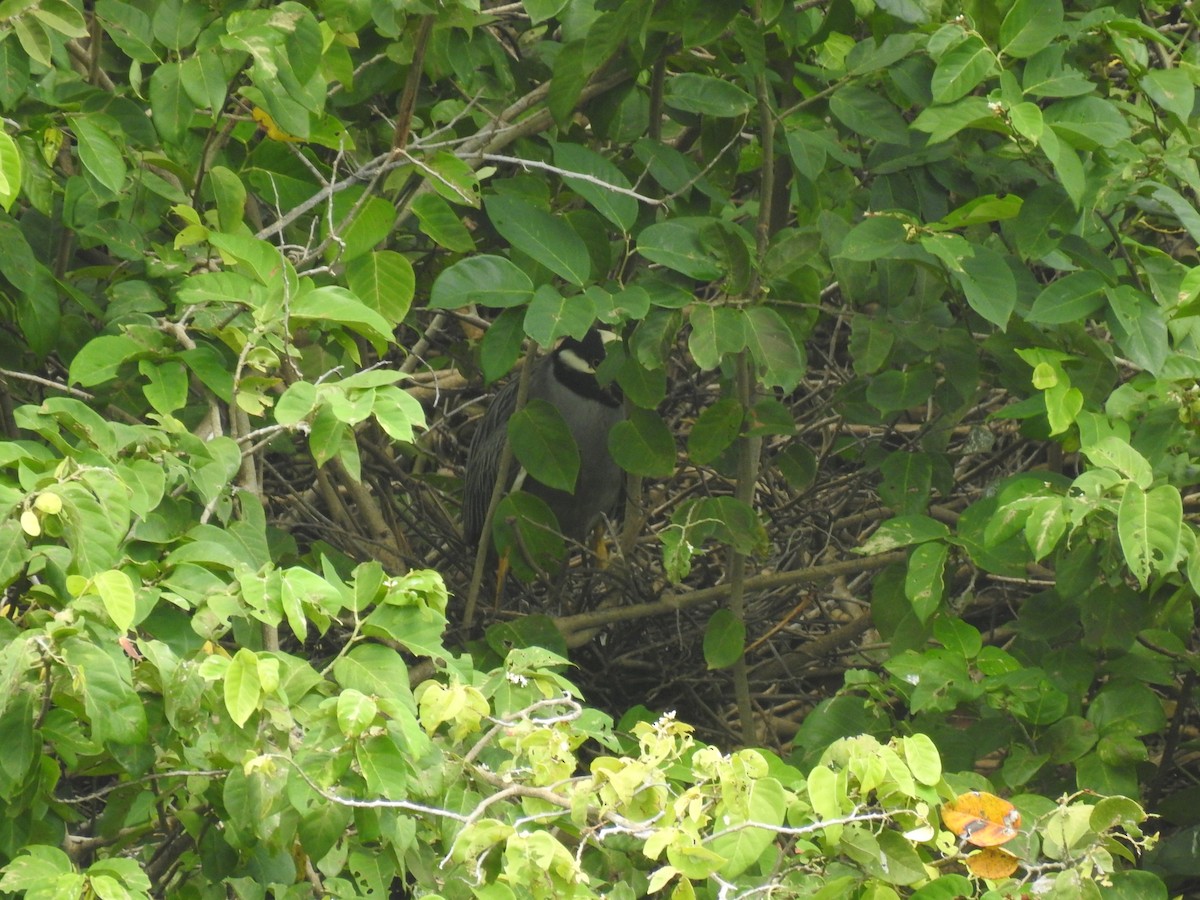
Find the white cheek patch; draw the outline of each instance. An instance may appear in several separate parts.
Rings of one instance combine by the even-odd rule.
[[[590,365],[572,349],[563,349],[558,352],[558,358],[564,366],[575,371],[587,374],[595,374],[594,368]]]

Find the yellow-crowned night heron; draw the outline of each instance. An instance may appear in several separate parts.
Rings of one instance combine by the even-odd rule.
[[[608,434],[613,425],[625,418],[620,391],[615,385],[600,386],[595,374],[596,367],[603,359],[606,333],[591,328],[582,341],[567,337],[548,355],[537,360],[529,376],[527,400],[541,399],[553,405],[562,415],[574,439],[580,455],[580,467],[574,494],[547,487],[519,472],[513,482],[519,481],[520,489],[541,498],[555,514],[562,536],[581,543],[602,514],[612,512],[622,494],[623,474],[608,452]],[[499,391],[481,420],[471,442],[465,474],[463,512],[464,538],[474,547],[480,541],[505,439],[508,421],[515,410],[519,380],[513,379]]]

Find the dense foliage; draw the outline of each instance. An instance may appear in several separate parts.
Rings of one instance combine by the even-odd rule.
[[[1200,19],[1188,4],[1043,0],[759,0],[532,0],[503,4],[370,0],[6,0],[0,4],[0,781],[0,894],[31,897],[616,897],[1162,897],[1200,877],[1195,708],[1200,295],[1196,87],[1200,82]],[[599,323],[620,333],[600,374],[619,383],[631,412],[610,443],[630,482],[616,574],[561,575],[578,595],[601,582],[602,601],[549,604],[545,583],[566,548],[511,514],[544,515],[520,495],[494,510],[496,531],[546,615],[505,616],[477,605],[485,559],[472,567],[456,533],[467,385],[506,376],[526,350]],[[658,696],[714,712],[702,728],[628,690],[603,711],[568,655],[604,666],[642,640]],[[572,483],[579,460],[552,410],[527,409],[510,431],[517,460],[546,483]]]

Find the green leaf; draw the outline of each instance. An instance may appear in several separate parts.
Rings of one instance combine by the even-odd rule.
[[[898,515],[920,515],[926,510],[931,496],[933,464],[928,453],[898,451],[889,454],[880,467],[882,478],[879,490],[881,500]]]
[[[53,897],[73,898],[83,896],[85,888],[83,875],[74,874],[74,866],[69,856],[57,847],[30,843],[22,848],[24,852],[14,858],[3,868],[4,876],[0,881],[0,890],[22,892],[31,897],[45,894],[49,885],[54,887]]]
[[[679,217],[645,227],[637,236],[637,251],[647,259],[698,280],[708,281],[720,278],[724,271],[713,257],[705,238],[705,231],[713,226],[713,219],[698,217]]]
[[[567,4],[567,0],[521,0],[533,24],[539,24],[557,15]]]
[[[389,735],[375,735],[360,744],[356,751],[356,757],[368,789],[373,795],[392,800],[405,800],[408,795],[408,783],[412,767],[412,762]]]
[[[1141,78],[1140,85],[1150,99],[1165,111],[1172,114],[1185,123],[1190,119],[1195,103],[1196,86],[1187,72],[1180,68],[1152,69]]]
[[[688,338],[688,348],[694,360],[702,371],[710,371],[716,368],[727,358],[745,349],[745,320],[739,311],[728,307],[702,304],[693,308],[689,321],[691,328]]]
[[[242,728],[259,705],[263,697],[259,678],[258,658],[252,651],[244,647],[237,651],[226,670],[223,681],[223,694],[225,706],[235,724]]]
[[[370,697],[354,689],[346,689],[337,697],[336,714],[339,729],[344,736],[353,740],[358,738],[372,723],[378,713],[378,706]]]
[[[528,276],[509,260],[495,255],[481,255],[459,261],[441,273],[434,283],[431,291],[429,305],[430,309],[456,309],[474,303],[494,308],[507,308],[527,304],[533,295],[533,285]]]
[[[734,664],[743,655],[745,643],[745,625],[727,609],[719,609],[710,617],[706,627],[703,642],[704,657],[709,670],[724,669]]]
[[[375,390],[372,413],[387,435],[394,440],[410,443],[414,442],[414,429],[426,427],[424,410],[419,401],[407,392],[395,386],[387,386]]]
[[[777,837],[776,829],[783,824],[788,802],[783,788],[778,779],[771,777],[757,777],[748,780],[745,788],[746,820],[750,827],[731,829],[709,843],[712,850],[727,860],[720,870],[722,877],[731,879],[736,878],[758,863]],[[725,821],[734,815],[734,803],[717,812]]]
[[[1180,561],[1179,554],[1183,521],[1182,500],[1178,489],[1174,485],[1164,484],[1145,491],[1135,483],[1128,482],[1118,510],[1117,530],[1127,565],[1141,586],[1145,587],[1151,574],[1164,575],[1175,571]]]
[[[612,190],[605,185],[610,185],[627,190],[632,189],[628,179],[613,163],[586,147],[569,143],[554,143],[554,163],[561,168],[578,173],[589,178],[563,176],[567,185],[586,200],[605,218],[624,232],[630,231],[636,222],[638,211],[638,201],[632,197]]]
[[[169,49],[177,51],[187,48],[195,41],[210,14],[204,7],[184,0],[164,0],[155,5],[152,21],[153,32],[156,39]]]
[[[524,343],[524,310],[519,308],[505,310],[497,317],[483,337],[480,346],[480,362],[485,383],[490,384],[511,370],[520,356]]]
[[[24,95],[28,87],[30,78],[28,57],[15,41],[2,40],[0,44],[0,107],[6,111],[11,111]]]
[[[334,230],[337,237],[329,243],[325,256],[331,261],[346,263],[356,259],[369,252],[390,235],[396,223],[397,213],[393,204],[380,197],[369,196],[363,202],[360,190],[350,190],[337,193],[334,205]],[[321,217],[328,235],[328,219]]]
[[[561,220],[515,196],[494,195],[485,202],[485,208],[494,227],[514,248],[526,254],[572,284],[582,286],[589,276],[591,268],[590,257],[585,243],[572,229],[564,228]]]
[[[156,63],[160,60],[153,46],[154,41],[150,16],[135,6],[122,0],[97,0],[95,6],[96,14],[108,35],[119,49],[133,60],[143,63]]]
[[[932,541],[919,544],[910,555],[905,582],[905,592],[919,621],[923,623],[927,622],[940,606],[945,592],[945,566],[949,551],[949,545],[941,541]]]
[[[114,567],[118,563],[120,543],[128,527],[128,507],[105,509],[91,492],[78,483],[66,483],[54,486],[54,492],[62,496],[63,504],[60,519],[64,526],[64,535],[72,552],[71,568],[73,572],[86,576]]]
[[[69,370],[68,383],[91,387],[114,379],[122,365],[146,353],[148,348],[127,335],[120,335],[102,335],[91,340],[72,359]]]
[[[346,266],[346,283],[350,290],[372,309],[393,325],[399,325],[407,314],[414,295],[415,277],[412,266],[406,257],[394,251],[385,250],[369,253],[354,260]]]
[[[585,294],[565,297],[552,285],[542,285],[536,291],[526,311],[524,322],[525,333],[543,347],[550,347],[561,337],[568,335],[581,337],[595,321],[595,311],[590,297]]]
[[[909,138],[908,125],[895,106],[881,93],[858,83],[852,83],[837,90],[830,99],[830,110],[836,118],[856,133],[879,141],[907,146]]]
[[[907,243],[908,231],[900,220],[892,216],[868,216],[852,228],[843,240],[835,256],[853,261],[866,262],[891,257]]]
[[[124,184],[126,173],[125,161],[120,150],[111,137],[93,120],[85,116],[73,116],[70,121],[77,140],[80,159],[85,169],[102,185],[115,194],[120,192]]]
[[[1119,285],[1105,290],[1109,303],[1110,315],[1108,319],[1118,346],[1135,363],[1152,373],[1158,373],[1170,354],[1167,326],[1162,310],[1159,306],[1131,285]]]
[[[1093,464],[1113,469],[1142,489],[1149,489],[1154,479],[1153,469],[1148,460],[1125,440],[1115,435],[1107,435],[1092,443],[1086,444],[1080,448]]]
[[[179,82],[188,99],[199,109],[207,109],[214,119],[224,107],[228,84],[228,79],[220,57],[216,54],[200,53],[185,59],[178,65]],[[227,229],[231,227],[222,221],[222,227]]]
[[[688,451],[693,461],[700,465],[706,465],[712,462],[734,442],[739,435],[744,416],[741,405],[736,399],[726,398],[715,403],[704,410],[697,419],[688,438]]]
[[[1019,59],[1028,58],[1046,47],[1059,36],[1063,27],[1064,14],[1061,0],[1016,0],[1004,18],[1000,30],[1000,44],[1003,55]]]
[[[762,383],[768,387],[780,387],[786,394],[795,389],[805,374],[807,363],[803,349],[780,315],[773,309],[763,306],[755,306],[744,310],[744,317],[746,345],[757,365]]]
[[[0,521],[0,589],[5,588],[12,583],[25,567],[29,554],[24,533],[15,518]],[[0,699],[0,711],[3,707],[4,701]],[[0,690],[4,686],[0,682]]]
[[[475,242],[470,232],[445,199],[435,193],[424,193],[413,199],[412,206],[422,232],[440,246],[453,252],[468,253],[475,250]]]
[[[1004,257],[989,248],[976,246],[974,255],[962,261],[963,271],[954,273],[963,289],[968,302],[977,313],[1004,330],[1016,304],[1017,294],[1015,278]]]
[[[926,365],[917,365],[905,371],[889,370],[871,379],[867,388],[866,397],[871,404],[885,414],[897,412],[927,403],[936,384],[936,377],[932,368]]]
[[[1084,399],[1081,391],[1077,388],[1069,386],[1067,382],[1063,381],[1045,390],[1043,395],[1051,434],[1056,435],[1065,433],[1075,421],[1078,414],[1083,408]]]
[[[1039,142],[1045,129],[1041,108],[1033,103],[1026,101],[1013,105],[1009,110],[1009,118],[1015,131],[1020,135],[1035,144]]]
[[[516,491],[507,495],[498,506],[493,523],[493,541],[498,557],[508,559],[516,575],[523,580],[530,580],[537,575],[536,569],[546,570],[553,568],[565,556],[566,546],[557,529],[558,524],[552,511],[546,503],[539,498],[521,491]],[[407,634],[404,639],[406,643],[412,639]],[[527,556],[535,568],[526,561]],[[375,618],[379,611],[370,618]]]
[[[934,103],[947,104],[958,100],[971,92],[996,69],[997,62],[995,56],[980,36],[971,34],[939,59],[932,78],[931,86]]]
[[[609,449],[615,461],[627,472],[653,478],[667,478],[673,473],[675,465],[675,446],[673,436],[661,418],[655,413],[645,409],[635,408],[628,419],[617,423],[611,430],[609,436]]]
[[[118,569],[112,569],[95,574],[92,578],[92,582],[114,624],[120,632],[126,632],[133,625],[136,608],[136,593],[132,582],[124,572]]]
[[[76,690],[81,693],[93,740],[99,743],[110,741],[122,745],[137,745],[147,741],[147,718],[138,694],[133,690],[128,659],[118,664],[114,655],[99,648],[88,640],[78,637],[71,637],[65,641],[62,648],[64,658],[72,670]]]
[[[810,449],[797,442],[785,447],[774,460],[774,464],[792,489],[798,492],[810,487],[816,478],[818,467],[817,455]]]
[[[1167,206],[1175,215],[1182,226],[1186,229],[1193,240],[1200,240],[1200,215],[1194,205],[1177,191],[1165,185],[1156,185],[1151,195],[1153,199]]]
[[[343,688],[351,688],[400,703],[415,713],[416,707],[412,694],[408,689],[408,669],[402,657],[395,649],[374,644],[360,644],[335,661],[333,671],[334,677]]]
[[[1065,64],[1067,44],[1063,42],[1049,45],[1029,59],[1025,66],[1022,78],[1023,91],[1031,97],[1052,98],[1076,96],[1091,93],[1095,88],[1091,81],[1077,68]]]
[[[514,455],[534,479],[550,487],[570,493],[574,492],[579,473],[580,455],[568,425],[558,409],[546,400],[533,399],[522,409],[514,413],[507,422],[508,434]]]
[[[1088,706],[1086,718],[1102,732],[1115,733],[1137,736],[1154,733],[1165,727],[1166,718],[1161,701],[1149,687],[1140,682],[1121,679],[1109,683],[1099,691]]]
[[[51,47],[51,42],[45,26],[38,20],[31,16],[19,16],[11,21],[11,25],[18,38],[20,44],[30,59],[47,68],[52,68]]]
[[[754,99],[752,95],[729,81],[712,76],[686,72],[671,77],[666,84],[663,101],[668,107],[686,112],[715,117],[733,117],[746,115],[754,105]]]
[[[6,132],[0,131],[0,207],[6,212],[10,209],[20,192],[23,172],[23,163],[15,141]]]
[[[875,554],[902,547],[932,541],[939,541],[949,536],[949,530],[944,524],[924,515],[897,516],[882,523],[877,531],[860,547],[860,552],[867,554]]]
[[[1066,531],[1068,523],[1062,500],[1057,497],[1046,497],[1036,500],[1031,504],[1024,528],[1024,533],[1036,562],[1044,558],[1056,547]]]
[[[940,782],[943,770],[939,752],[933,740],[924,734],[917,733],[903,737],[902,750],[905,761],[917,782],[927,786],[935,786]]]
[[[1064,141],[1060,140],[1057,131],[1048,128],[1043,134],[1039,146],[1054,168],[1061,185],[1077,209],[1082,206],[1087,188],[1085,175],[1078,153]]]
[[[369,340],[381,347],[393,341],[392,324],[362,302],[346,289],[335,285],[328,285],[309,290],[293,301],[291,308],[292,317],[301,320],[326,321],[342,325],[360,333]]]
[[[1059,101],[1048,106],[1043,113],[1045,122],[1064,143],[1079,150],[1090,151],[1102,148],[1112,148],[1131,137],[1131,126],[1115,103],[1093,96],[1086,96]]]
[[[186,133],[192,109],[182,85],[180,63],[170,62],[157,67],[150,76],[149,95],[152,122],[163,141],[169,144],[178,144]]]
[[[584,41],[580,39],[565,43],[555,57],[553,65],[553,75],[550,81],[546,103],[556,123],[561,127],[566,127],[574,112],[582,91],[596,70],[589,64],[584,49]]]
[[[960,206],[942,218],[936,225],[941,228],[954,229],[969,227],[973,225],[1005,220],[1019,215],[1023,202],[1021,197],[1013,194],[1004,195],[988,194],[976,198]]]
[[[1004,126],[994,110],[983,97],[969,96],[947,105],[927,107],[921,111],[913,121],[911,128],[929,133],[929,141],[930,145],[941,143],[968,127],[979,127],[997,131],[1003,130]]]
[[[1069,273],[1047,285],[1037,297],[1026,317],[1028,321],[1044,324],[1057,324],[1083,322],[1105,303],[1105,290],[1107,283],[1103,276],[1091,269]]]

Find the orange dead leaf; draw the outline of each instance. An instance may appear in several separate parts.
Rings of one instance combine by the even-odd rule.
[[[985,879],[996,880],[1009,877],[1015,872],[1019,864],[1019,858],[1003,848],[997,847],[987,847],[970,854],[966,859],[966,865],[974,875]]]
[[[979,847],[993,847],[1003,844],[1017,836],[1021,821],[1020,814],[1010,802],[990,793],[972,791],[960,795],[942,806],[941,817],[945,826],[963,841]]]

